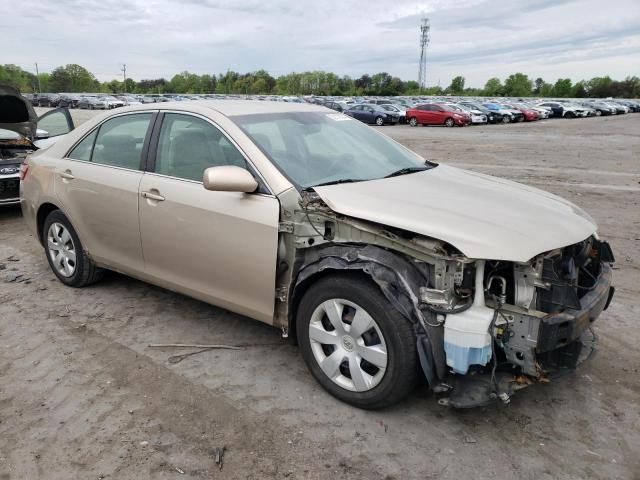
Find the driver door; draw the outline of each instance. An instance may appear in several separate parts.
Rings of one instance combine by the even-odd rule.
[[[140,201],[139,208],[140,228],[146,275],[152,282],[165,287],[268,323],[273,323],[279,215],[279,201],[269,191],[250,193],[211,191],[205,189],[202,182],[204,169],[215,166],[234,165],[253,171],[244,156],[221,130],[204,118],[184,113],[167,113],[163,114],[156,146],[151,149],[155,163],[143,177],[139,188]]]

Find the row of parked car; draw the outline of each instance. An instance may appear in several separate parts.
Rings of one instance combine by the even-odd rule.
[[[495,99],[462,97],[458,98],[444,97],[311,97],[256,95],[220,95],[216,94],[198,95],[152,94],[148,95],[60,94],[25,95],[33,105],[44,107],[64,107],[86,109],[108,109],[145,103],[210,99],[247,99],[292,102],[304,102],[320,104],[369,124],[390,125],[407,123],[412,126],[427,125],[463,126],[475,124],[527,122],[550,118],[576,118],[623,114],[631,112],[640,112],[640,102],[633,100],[567,100]]]
[[[623,114],[631,112],[640,112],[640,102],[607,100],[583,102],[557,101],[540,101],[536,102],[520,100],[510,101],[502,99],[498,100],[477,99],[473,100],[465,99],[453,101],[449,99],[438,99],[420,100],[414,103],[396,99],[370,99],[363,102],[353,102],[338,100],[331,100],[318,103],[367,123],[381,125],[407,123],[412,126],[427,125],[464,126],[474,124],[528,122],[550,118],[576,118]]]

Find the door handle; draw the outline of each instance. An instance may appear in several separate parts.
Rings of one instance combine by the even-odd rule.
[[[142,191],[141,194],[142,197],[150,200],[159,201],[164,201],[166,198],[162,196],[148,191]]]
[[[65,170],[64,172],[60,173],[60,177],[64,179],[71,180],[75,178],[73,174],[72,176],[71,170]]]

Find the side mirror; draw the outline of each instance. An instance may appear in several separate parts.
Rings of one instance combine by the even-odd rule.
[[[49,132],[45,130],[41,129],[37,129],[36,132],[35,140],[37,140],[46,139],[50,137]]]
[[[255,192],[258,188],[258,183],[249,171],[241,167],[228,165],[230,166],[226,166],[210,167],[205,170],[203,176],[203,184],[205,189],[212,191],[218,191],[235,192],[250,193]]]

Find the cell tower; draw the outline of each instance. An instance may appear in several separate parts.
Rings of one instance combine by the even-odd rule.
[[[428,17],[423,17],[421,21],[421,25],[420,30],[421,33],[420,38],[420,44],[421,48],[419,70],[419,77],[418,82],[421,89],[426,88],[426,49],[429,44],[430,40],[430,23]]]

